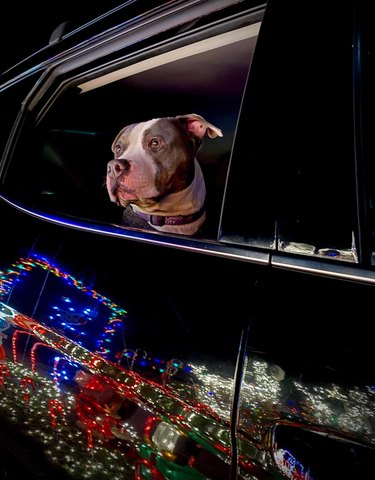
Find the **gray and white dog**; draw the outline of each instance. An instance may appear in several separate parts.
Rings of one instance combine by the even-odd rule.
[[[197,114],[180,115],[182,116],[157,118],[145,122],[128,125],[119,132],[112,145],[112,149],[115,158],[108,163],[107,168],[106,185],[110,200],[124,208],[123,222],[131,227],[152,228],[159,231],[193,236],[202,226],[206,218],[205,204],[206,190],[204,177],[196,156],[206,134],[209,138],[223,137],[222,131]]]

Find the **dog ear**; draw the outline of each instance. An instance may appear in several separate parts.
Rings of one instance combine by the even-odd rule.
[[[126,125],[116,136],[111,146],[112,152],[115,153],[116,153],[115,147],[119,140],[124,134],[127,130],[129,130],[135,126],[135,124],[129,124],[131,125]]]
[[[119,132],[113,141],[112,146],[111,144],[111,149],[114,154],[115,152],[115,147],[118,141],[128,127],[129,126],[126,126]]]
[[[183,121],[186,126],[187,130],[200,139],[201,139],[207,134],[211,138],[222,137],[223,135],[221,129],[215,126],[206,120],[201,116],[197,114],[188,114],[186,115],[177,116],[176,118]]]

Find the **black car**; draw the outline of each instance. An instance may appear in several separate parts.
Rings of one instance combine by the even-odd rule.
[[[289,479],[370,479],[375,459],[375,397],[372,310],[375,294],[374,71],[374,40],[369,1],[320,2],[213,0],[142,1],[132,0],[76,28],[64,23],[53,32],[50,44],[0,75],[1,148],[0,353],[0,406],[1,470],[3,478],[56,479],[216,480]],[[189,125],[192,117],[205,120],[223,134],[204,139],[196,155],[206,187],[204,228],[193,234],[158,231],[151,222],[137,225],[124,222],[125,205],[109,196],[107,174],[123,174],[128,165],[117,161],[125,142],[112,145],[122,128],[160,118],[179,118]],[[159,149],[159,137],[154,137],[149,146]]]

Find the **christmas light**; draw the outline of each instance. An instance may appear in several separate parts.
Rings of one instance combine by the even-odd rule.
[[[103,327],[102,335],[98,334],[97,340],[93,340],[97,352],[106,357],[110,357],[112,353],[111,346],[116,344],[115,339],[117,333],[122,339],[123,329],[123,321],[127,312],[109,299],[92,288],[85,286],[82,282],[60,268],[47,259],[36,254],[32,254],[26,259],[21,258],[12,265],[12,267],[4,272],[0,272],[0,300],[4,300],[9,296],[16,281],[26,277],[39,268],[64,281],[67,286],[71,286],[75,289],[99,304],[108,309],[109,315],[107,322]],[[76,327],[80,325],[80,320],[84,324],[91,320],[95,311],[85,304],[81,310],[76,307],[70,307],[67,312],[62,306],[54,305],[50,308],[56,312],[48,317],[51,322],[60,320],[58,327],[63,327],[63,330],[70,332],[72,339],[79,342],[80,344],[85,345],[83,338],[87,333],[83,330]],[[72,304],[73,300],[64,294],[60,299],[62,304]],[[91,341],[91,334],[87,341]]]
[[[12,353],[13,363],[10,358],[0,359],[0,410],[8,418],[44,444],[50,460],[73,474],[77,478],[125,478],[121,471],[134,475],[134,468],[158,468],[166,458],[152,439],[152,421],[163,421],[173,426],[174,440],[180,435],[193,439],[202,447],[212,451],[225,462],[231,456],[230,419],[234,381],[234,365],[225,370],[219,365],[193,361],[188,364],[178,359],[161,359],[148,354],[142,348],[113,348],[122,330],[126,311],[45,259],[34,256],[15,263],[9,271],[0,275],[0,338]],[[260,359],[249,357],[243,379],[240,402],[238,429],[246,433],[246,439],[238,437],[238,449],[242,465],[251,465],[250,457],[265,465],[272,464],[268,451],[259,452],[248,438],[261,444],[271,424],[277,421],[317,424],[328,431],[338,429],[348,435],[365,434],[369,442],[374,442],[373,415],[374,390],[368,387],[347,388],[334,384],[318,385],[301,381],[278,367]],[[51,275],[59,285],[64,281],[64,286],[45,308],[43,322],[24,315],[4,302],[17,281],[17,288],[40,269]],[[72,379],[80,369],[94,376],[92,392],[99,394],[103,385],[111,388],[146,417],[152,418],[142,429],[136,428],[130,419],[120,419],[98,400],[88,398]],[[288,456],[289,466],[293,460],[291,452],[280,452],[281,460]],[[92,339],[95,323],[100,324],[100,334]],[[165,438],[165,444],[171,448],[178,442]],[[37,364],[41,357],[44,371],[37,372]],[[108,310],[101,324],[102,305]],[[142,373],[147,371],[153,373],[152,380]],[[180,379],[181,374],[188,374],[188,382]],[[21,365],[21,361],[30,363],[31,368]],[[300,465],[296,470],[302,475],[303,469]],[[144,441],[144,435],[149,436],[149,443]],[[135,457],[127,458],[128,450]],[[169,467],[173,468],[171,457]]]

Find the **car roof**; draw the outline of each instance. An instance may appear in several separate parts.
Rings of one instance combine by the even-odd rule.
[[[43,17],[34,16],[31,23],[25,14],[20,24],[13,42],[12,29],[7,29],[3,32],[4,40],[18,46],[11,49],[7,54],[5,48],[2,61],[6,63],[4,70],[0,72],[1,84],[21,73],[37,66],[84,41],[114,28],[137,16],[152,12],[172,4],[186,4],[186,0],[158,0],[149,0],[145,2],[138,0],[129,0],[125,2],[118,0],[109,0],[105,2],[90,2],[90,9],[85,5],[77,5],[69,2],[62,8],[58,8],[57,13],[50,15],[48,21]],[[17,17],[16,8],[7,12],[8,18]],[[19,37],[19,30],[22,30],[22,41]],[[16,56],[19,49],[21,57]]]

